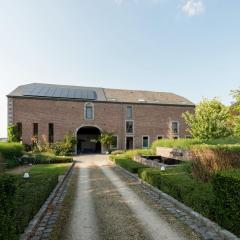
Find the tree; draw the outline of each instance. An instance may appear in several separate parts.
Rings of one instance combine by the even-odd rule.
[[[110,147],[114,140],[114,138],[113,133],[104,132],[102,133],[101,134],[98,140],[101,144],[103,144],[107,149],[107,151],[110,151]]]
[[[233,111],[234,119],[234,133],[235,135],[240,137],[240,89],[236,90],[231,91],[231,95],[233,96],[235,102],[234,103],[232,107]]]
[[[233,127],[231,121],[231,115],[228,107],[224,106],[219,100],[215,99],[210,100],[204,99],[195,107],[195,113],[193,114],[189,112],[184,113],[183,116],[188,126],[188,130],[192,137],[197,139],[204,140],[215,139],[230,136],[233,132]]]
[[[11,142],[20,142],[20,133],[16,125],[9,125],[8,128],[8,141]]]

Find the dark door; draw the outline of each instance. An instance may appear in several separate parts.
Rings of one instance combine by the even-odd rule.
[[[126,137],[126,149],[128,150],[133,149],[133,137]]]

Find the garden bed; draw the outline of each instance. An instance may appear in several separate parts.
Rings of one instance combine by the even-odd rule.
[[[34,216],[38,211],[58,182],[58,176],[64,174],[71,164],[51,164],[47,165],[36,165],[31,168],[29,172],[30,174],[30,179],[23,179],[22,175],[4,174],[0,179],[0,191],[1,189],[0,202],[1,206],[0,213],[0,239],[18,239],[19,235],[22,233],[29,222]]]

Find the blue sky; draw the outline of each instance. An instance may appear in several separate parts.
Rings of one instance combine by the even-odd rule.
[[[6,106],[6,95],[18,85],[34,82],[80,85],[152,90],[173,92],[184,96],[196,103],[200,101],[203,96],[208,98],[219,97],[224,103],[229,104],[231,100],[229,94],[230,90],[240,87],[240,0],[225,1],[219,0],[40,0],[0,0],[0,79],[1,83],[0,94],[0,136],[6,136],[7,113]]]

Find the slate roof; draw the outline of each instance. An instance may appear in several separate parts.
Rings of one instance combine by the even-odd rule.
[[[56,99],[77,100],[81,101],[84,100],[106,102],[114,102],[148,104],[178,105],[189,106],[195,106],[192,102],[185,98],[181,96],[172,93],[135,90],[111,89],[106,88],[86,87],[75,86],[59,85],[49,84],[35,83],[24,85],[18,87],[8,95],[8,97],[41,98]]]

